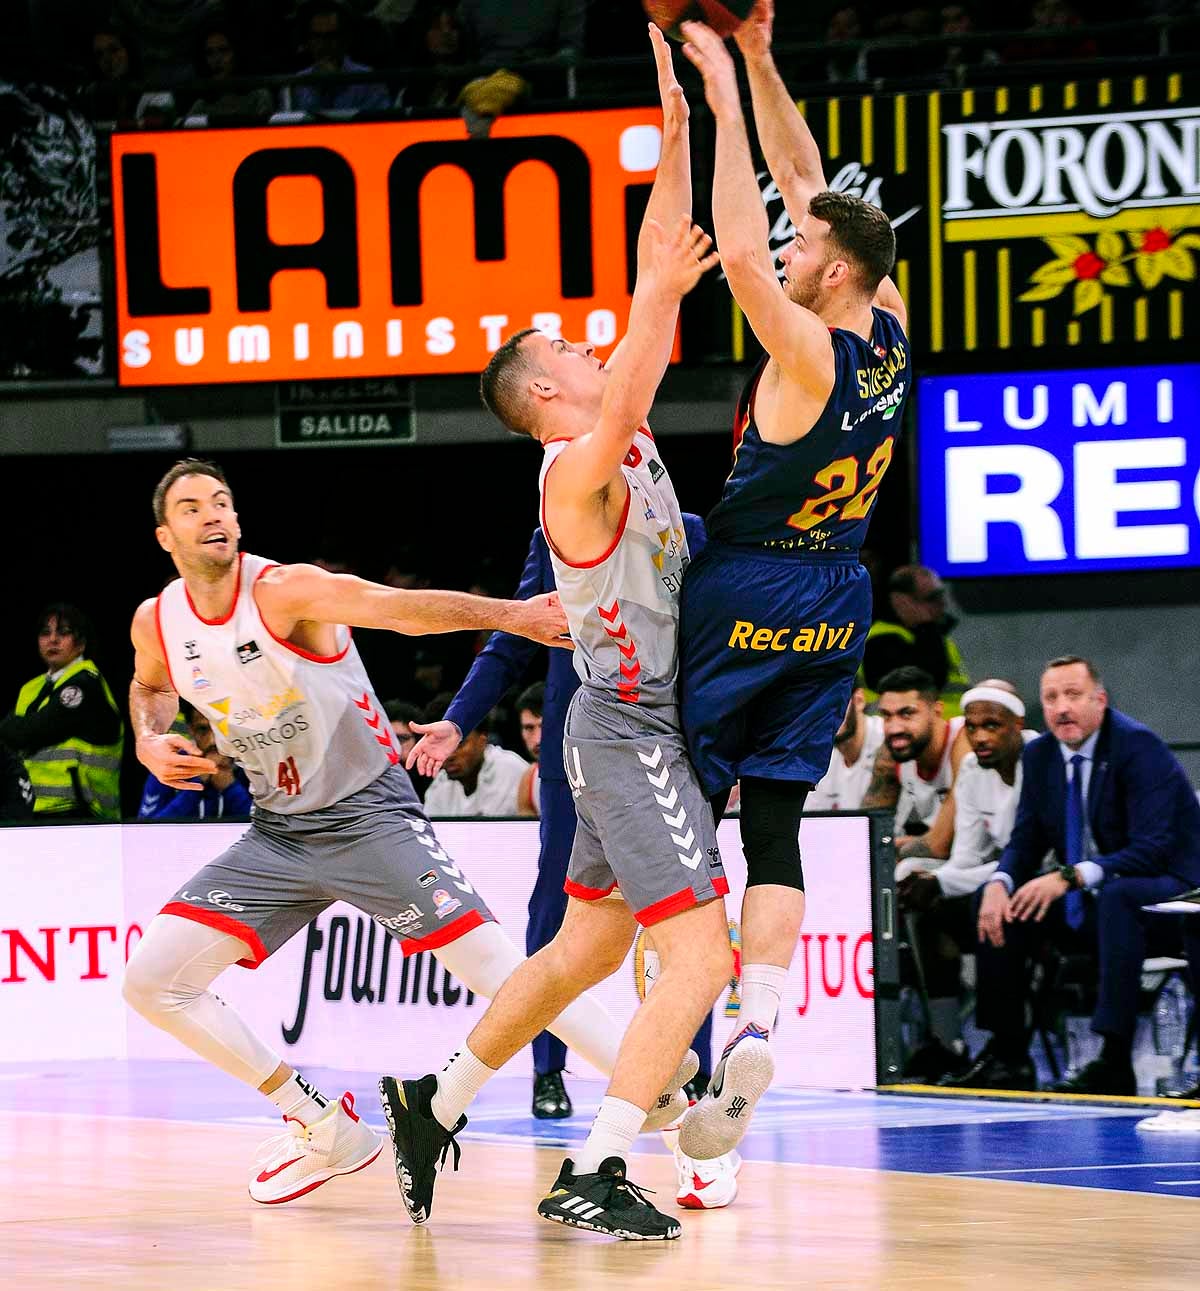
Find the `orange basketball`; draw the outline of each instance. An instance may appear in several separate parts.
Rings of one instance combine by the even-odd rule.
[[[728,37],[734,34],[754,9],[756,0],[643,0],[645,10],[652,21],[668,34],[680,37],[679,25],[687,20],[703,21],[721,36]]]

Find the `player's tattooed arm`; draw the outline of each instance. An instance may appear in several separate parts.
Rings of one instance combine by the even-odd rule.
[[[301,623],[345,624],[352,627],[379,628],[407,635],[435,634],[464,630],[498,629],[551,645],[570,647],[566,619],[556,592],[519,601],[476,596],[456,591],[394,589],[349,575],[333,574],[313,565],[292,565],[273,568],[259,578],[253,594],[274,635],[288,641]]]
[[[862,804],[863,809],[893,809],[898,802],[900,786],[897,766],[885,743],[877,753],[870,782]]]
[[[199,791],[204,787],[195,777],[217,772],[217,764],[203,755],[192,741],[169,730],[179,710],[179,701],[159,639],[155,619],[156,599],[142,602],[134,617],[131,632],[135,653],[134,675],[131,683],[129,701],[131,724],[136,741],[135,748],[138,759],[160,782],[172,788]]]

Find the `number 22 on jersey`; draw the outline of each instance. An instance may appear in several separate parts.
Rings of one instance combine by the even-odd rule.
[[[837,519],[851,521],[862,520],[870,511],[883,478],[892,460],[895,436],[889,436],[879,444],[866,463],[866,482],[859,488],[861,464],[857,457],[850,456],[833,461],[816,473],[813,484],[827,491],[805,501],[801,509],[787,518],[787,525],[805,531]],[[843,507],[839,505],[843,499],[849,499]]]

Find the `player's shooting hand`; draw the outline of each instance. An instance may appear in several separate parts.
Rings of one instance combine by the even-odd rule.
[[[664,118],[664,134],[681,131],[689,120],[690,109],[683,91],[677,79],[669,46],[662,32],[657,25],[650,23],[649,33],[657,68],[658,83]]]
[[[682,24],[682,30],[687,42],[683,47],[684,54],[697,68],[703,77],[707,102],[717,118],[741,112],[736,70],[731,54],[724,41],[707,24],[689,21]]]
[[[977,929],[979,941],[987,941],[997,948],[1005,946],[1004,925],[1012,920],[1010,897],[1003,883],[993,881],[986,884],[980,907]]]
[[[758,3],[749,17],[739,28],[734,38],[745,59],[749,61],[767,56],[771,49],[773,30],[774,8],[773,0],[758,0]]]
[[[574,644],[569,635],[569,626],[557,592],[551,592],[514,603],[513,623],[505,629],[552,647],[574,649]]]
[[[205,786],[193,778],[211,774],[219,770],[216,763],[203,755],[193,742],[175,732],[139,737],[136,746],[136,754],[140,762],[162,783],[170,788],[201,792]]]
[[[665,228],[653,219],[646,219],[647,243],[646,270],[662,290],[682,297],[689,293],[703,275],[719,263],[719,257],[713,249],[712,238],[686,215],[681,215],[672,228]]]
[[[426,724],[409,722],[409,731],[420,737],[407,756],[405,764],[408,771],[416,767],[420,775],[432,778],[440,771],[444,763],[456,750],[462,742],[462,736],[456,724],[446,719]]]

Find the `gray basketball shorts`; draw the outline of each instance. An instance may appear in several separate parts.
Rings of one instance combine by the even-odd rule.
[[[253,969],[337,899],[368,913],[400,942],[404,955],[441,947],[494,918],[481,896],[439,843],[403,769],[391,766],[375,781],[344,800],[314,812],[288,815],[256,810],[249,829],[230,848],[196,873],[163,908],[162,913],[188,918],[236,936],[251,948],[251,957],[238,962]]]
[[[564,890],[582,900],[600,900],[618,888],[640,924],[647,926],[728,892],[711,811],[689,760],[673,710],[646,709],[596,695],[585,686],[578,691],[568,711],[564,736],[564,762],[579,818]]]

